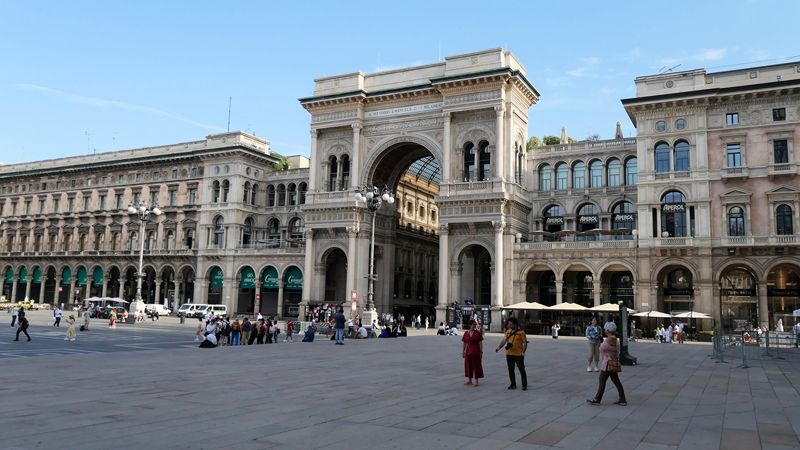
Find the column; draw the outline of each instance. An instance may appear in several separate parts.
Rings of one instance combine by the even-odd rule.
[[[563,301],[563,284],[564,284],[563,280],[559,280],[561,279],[555,281],[556,291],[556,304],[561,304]]]
[[[444,128],[443,133],[443,164],[441,172],[442,178],[442,183],[446,184],[450,182],[451,174],[452,170],[450,158],[452,149],[451,148],[451,132],[450,128],[451,124],[451,113],[446,111],[443,115]],[[440,273],[444,274],[444,270]],[[442,292],[440,285],[440,293]]]
[[[322,179],[322,184],[320,191],[328,191],[329,183],[330,169],[329,171],[330,161],[321,161],[320,165],[323,172]]]
[[[440,223],[439,229],[440,237],[439,247],[438,276],[438,291],[439,295],[437,305],[440,307],[446,307],[448,302],[449,295],[448,288],[449,246],[448,248],[449,234],[449,225],[446,223]],[[446,123],[449,123],[449,113],[447,117]]]
[[[505,180],[504,151],[504,135],[503,131],[504,107],[502,106],[495,106],[496,118],[496,143],[495,147],[496,153],[495,163],[496,167],[495,172],[497,178],[501,180]]]
[[[107,274],[104,274],[102,284],[102,289],[101,296],[103,297],[107,297],[107,293],[109,278]]]
[[[154,279],[155,285],[155,293],[153,301],[153,303],[157,304],[161,304],[164,302],[163,301],[160,296],[161,286],[164,281],[162,277],[158,279]]]
[[[344,189],[343,182],[343,158],[339,158],[337,161],[337,179],[335,185],[335,190],[339,191]]]
[[[310,162],[309,175],[308,192],[315,192],[317,188],[317,166],[319,162],[317,154],[317,144],[318,132],[315,128],[310,131],[311,139],[311,149],[310,154],[311,158]]]
[[[183,278],[175,278],[175,295],[172,306],[174,311],[178,311],[177,310],[181,303],[182,292]]]
[[[348,248],[347,257],[348,259],[346,279],[346,290],[347,300],[352,292],[357,290],[356,286],[357,272],[356,262],[357,260],[357,237],[359,230],[358,224],[351,227],[347,227],[348,241]],[[359,298],[365,299],[365,293],[359,293]]]
[[[69,288],[68,303],[70,304],[74,303],[75,294],[76,280],[75,274],[74,273],[70,279],[70,284]]]
[[[595,279],[593,282],[593,290],[594,302],[594,306],[600,306],[601,304],[601,280]]]
[[[45,281],[42,281],[40,284],[39,294],[38,299],[38,303],[44,303],[45,289]],[[46,279],[46,274],[45,277]]]
[[[12,302],[16,302],[17,285],[18,283],[19,277],[15,274],[12,279],[12,284],[11,297],[9,300]]]
[[[301,299],[301,306],[307,306],[311,298],[315,276],[314,264],[313,253],[314,255],[313,234],[313,229],[309,228],[305,228],[305,246],[304,265],[303,270],[304,274],[304,280]],[[306,311],[302,308],[301,315]]]
[[[118,298],[120,298],[124,299],[124,280],[122,277],[122,275],[120,275],[118,291]]]
[[[450,296],[447,300],[446,304],[448,304],[452,301],[461,300],[461,284],[462,264],[457,262],[450,264],[451,285],[451,289]]]
[[[30,293],[33,273],[32,272],[28,274],[26,282],[25,295],[25,299],[29,299],[30,297]]]
[[[261,281],[257,279],[255,283],[255,293],[254,310],[254,314],[256,317],[259,311],[260,313],[261,305],[261,291],[262,283]]]
[[[91,297],[92,277],[92,273],[88,273],[87,275],[86,284],[86,288],[85,292],[84,297],[85,298]]]
[[[763,282],[758,283],[758,319],[760,326],[764,329],[769,329],[769,311],[768,296],[767,285],[766,281],[761,281]]]
[[[473,147],[474,157],[473,155],[474,170],[473,175],[470,181],[482,181],[479,179],[480,169],[479,171],[480,157],[480,151],[477,146]],[[483,174],[486,175],[488,174]]]
[[[278,282],[278,289],[277,312],[277,316],[283,317],[284,294],[284,280],[280,279]]]
[[[353,130],[353,149],[351,158],[350,177],[350,187],[355,188],[358,186],[360,178],[359,176],[361,151],[360,140],[362,127],[362,123],[353,123],[351,126]],[[348,189],[345,185],[343,189]]]
[[[495,261],[493,261],[494,269],[494,297],[492,300],[492,306],[496,307],[503,306],[504,288],[504,265],[505,261],[503,252],[505,221],[502,219],[493,223],[495,232]]]

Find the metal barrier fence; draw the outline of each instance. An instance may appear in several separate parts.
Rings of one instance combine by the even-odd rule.
[[[740,363],[740,367],[749,367],[749,363],[777,362],[784,360],[800,361],[800,335],[796,336],[789,332],[776,332],[772,331],[759,334],[753,331],[746,331],[732,334],[714,334],[713,341],[714,357],[720,362]]]

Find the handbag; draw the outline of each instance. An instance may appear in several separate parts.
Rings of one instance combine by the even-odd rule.
[[[606,372],[613,373],[618,373],[622,371],[621,364],[619,359],[610,359],[607,361],[607,365]]]

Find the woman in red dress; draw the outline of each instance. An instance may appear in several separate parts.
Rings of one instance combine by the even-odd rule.
[[[474,386],[479,386],[479,379],[484,377],[481,360],[483,351],[483,335],[478,329],[476,320],[469,321],[470,329],[463,334],[462,341],[463,345],[462,354],[465,366],[465,376],[469,379],[463,384],[468,385],[473,385],[473,377],[474,379]]]

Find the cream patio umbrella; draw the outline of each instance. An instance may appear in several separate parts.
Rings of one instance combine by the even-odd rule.
[[[686,312],[674,315],[675,318],[696,319],[713,319],[713,317],[707,314],[701,312],[697,312],[689,311],[690,312]]]
[[[619,305],[612,303],[606,303],[595,307],[589,308],[589,310],[599,312],[619,312]],[[628,308],[628,313],[633,313],[637,312],[634,309]]]
[[[557,304],[546,308],[549,310],[558,311],[585,311],[589,309],[577,303],[564,302],[564,303]]]
[[[673,317],[669,314],[654,310],[653,310],[645,312],[641,312],[633,314],[632,315],[637,317],[660,318],[669,318]]]
[[[502,309],[519,310],[546,310],[550,308],[537,302],[520,302],[518,303],[502,307]]]

